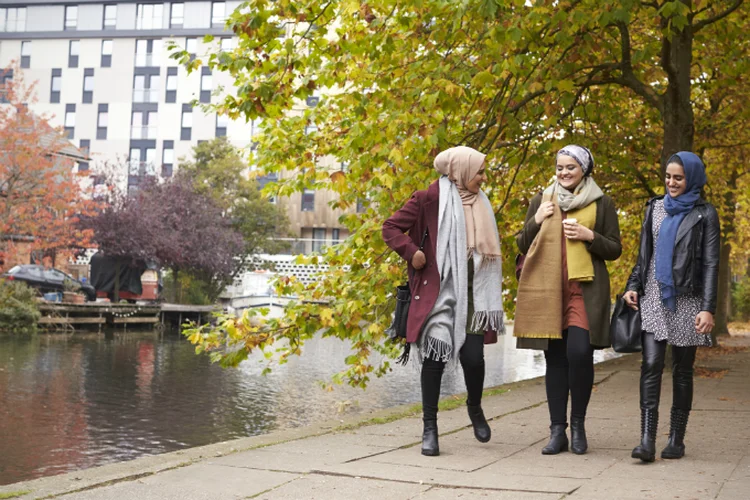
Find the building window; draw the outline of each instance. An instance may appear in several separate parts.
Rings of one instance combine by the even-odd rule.
[[[173,173],[174,157],[174,141],[168,140],[163,141],[162,160],[162,177],[171,177]]]
[[[227,17],[226,12],[226,2],[212,2],[212,25],[223,25],[226,21]]]
[[[160,66],[160,58],[162,50],[162,40],[136,40],[136,52],[135,67],[156,67]]]
[[[131,148],[129,160],[129,175],[133,177],[140,177],[145,175],[150,176],[155,175],[155,148]]]
[[[339,244],[340,242],[340,229],[338,228],[333,228],[332,231],[332,244]]]
[[[94,68],[84,68],[83,92],[82,101],[84,103],[93,103],[94,78]]]
[[[171,3],[170,27],[174,27],[181,28],[184,23],[184,3]]]
[[[136,29],[142,30],[161,29],[163,26],[162,20],[163,20],[163,4],[137,4],[137,10]]]
[[[113,44],[113,40],[102,40],[101,57],[101,67],[111,67],[112,59]]]
[[[6,69],[7,70],[0,69],[0,103],[9,103],[6,91],[6,87],[13,78],[13,71]]]
[[[326,240],[326,228],[313,228],[313,232],[312,251],[315,252],[321,252],[325,246]]]
[[[235,50],[236,46],[236,39],[231,37],[223,37],[220,41],[220,48],[222,52],[231,52]]]
[[[166,90],[165,103],[176,103],[177,79],[177,74],[178,68],[174,67],[167,68]]]
[[[211,98],[212,84],[212,76],[210,68],[204,66],[201,70],[202,71],[201,78],[200,95],[200,99],[199,99],[201,103],[210,103]]]
[[[183,104],[182,116],[181,123],[181,140],[191,140],[191,134],[193,122],[193,115],[192,108],[190,104]]]
[[[78,11],[78,7],[69,5],[65,7],[65,13],[64,30],[77,30]]]
[[[64,128],[66,135],[69,139],[73,139],[76,119],[76,104],[66,104],[66,108],[64,122]]]
[[[51,85],[50,102],[53,103],[60,103],[61,81],[61,69],[52,69]]]
[[[156,139],[156,112],[138,111],[132,111],[131,135],[131,139]]]
[[[16,8],[6,8],[0,9],[0,25],[1,31],[8,32],[22,32],[26,31],[26,7],[18,7]]]
[[[135,75],[134,79],[133,102],[140,103],[158,103],[159,83],[159,75]]]
[[[320,97],[318,96],[308,96],[306,99],[306,105],[309,107],[315,107],[319,103]]]
[[[25,69],[30,68],[31,48],[31,41],[22,41],[21,46],[21,68]]]
[[[77,68],[79,62],[80,40],[71,40],[69,43],[69,49],[68,68]]]
[[[104,29],[111,28],[116,28],[117,8],[116,4],[104,5],[104,14],[103,25]]]
[[[86,139],[81,139],[79,143],[79,147],[82,153],[88,158],[90,153],[90,140]],[[88,161],[79,161],[78,164],[78,172],[89,171],[89,165]]]
[[[99,104],[98,108],[97,125],[97,139],[102,140],[107,139],[108,117],[108,104]]]
[[[197,38],[186,38],[186,42],[185,49],[189,55],[190,61],[192,61],[196,58],[197,50]]]
[[[302,194],[301,211],[305,212],[310,211],[314,211],[315,191],[311,189],[305,189]]]
[[[216,118],[216,134],[215,132],[216,137],[222,137],[227,135],[227,129],[229,120],[227,114],[221,114],[217,113]]]

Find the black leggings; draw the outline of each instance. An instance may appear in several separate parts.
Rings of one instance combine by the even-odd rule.
[[[657,410],[659,405],[662,381],[662,375],[665,362],[666,341],[655,341],[653,333],[643,332],[642,341],[643,346],[640,385],[641,409]],[[697,350],[697,346],[681,347],[672,345],[673,381],[673,407],[684,410],[691,411],[693,396],[693,367]]]
[[[479,334],[467,334],[465,342],[459,353],[459,358],[463,371],[468,394],[467,405],[477,405],[481,403],[485,372],[484,351],[484,336]],[[425,359],[422,366],[421,377],[423,416],[424,420],[433,420],[437,418],[438,404],[442,377],[446,362]]]
[[[563,338],[549,341],[548,349],[545,350],[546,370],[545,381],[551,424],[567,424],[567,415],[568,393],[571,400],[571,417],[585,417],[592,390],[594,377],[593,360],[593,349],[591,345],[588,330],[572,326],[562,332]]]

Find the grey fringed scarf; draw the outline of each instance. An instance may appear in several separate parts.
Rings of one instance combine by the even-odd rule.
[[[464,210],[458,188],[446,175],[440,181],[437,251],[437,264],[441,279],[439,295],[426,321],[419,343],[421,359],[429,358],[446,362],[456,360],[466,337],[468,302],[467,294],[468,288],[467,239]],[[468,258],[474,259],[473,295],[474,309],[470,330],[477,332],[493,330],[500,334],[504,333],[502,297],[502,264],[499,255],[487,256],[480,254],[477,248],[469,249]],[[476,203],[492,213],[491,203],[481,190]],[[496,224],[492,225],[493,237],[499,242]]]

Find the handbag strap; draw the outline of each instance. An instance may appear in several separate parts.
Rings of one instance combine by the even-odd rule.
[[[428,229],[426,226],[420,243],[419,250],[420,251],[422,251],[424,248],[425,241],[427,237],[428,233]],[[413,278],[414,273],[412,273],[412,275],[409,279]]]

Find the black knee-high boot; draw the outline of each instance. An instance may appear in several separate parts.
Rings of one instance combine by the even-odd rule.
[[[670,432],[667,446],[662,450],[661,457],[665,459],[678,459],[683,457],[685,453],[684,439],[693,397],[693,367],[697,348],[695,346],[685,347],[672,346],[673,370],[673,404],[670,417]]]
[[[483,336],[474,334],[468,335],[460,353],[460,360],[464,374],[464,378],[467,389],[467,412],[473,427],[475,438],[482,443],[488,442],[491,438],[491,430],[484,415],[481,405],[482,394],[485,375],[485,364],[483,354]]]
[[[425,359],[423,364],[421,374],[422,403],[423,407],[423,437],[421,453],[427,456],[439,456],[439,450],[437,420],[438,405],[442,375],[444,370],[445,363],[429,359]]]
[[[656,453],[655,443],[658,424],[658,411],[660,398],[661,384],[666,348],[666,341],[656,342],[652,333],[643,332],[642,337],[643,351],[642,358],[640,388],[641,424],[641,443],[633,449],[631,456],[646,462],[654,462]]]

